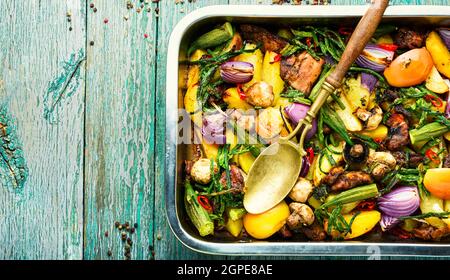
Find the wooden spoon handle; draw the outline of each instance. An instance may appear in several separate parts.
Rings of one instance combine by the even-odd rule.
[[[350,67],[363,50],[373,35],[382,18],[384,12],[388,5],[389,0],[372,0],[369,8],[359,22],[354,31],[336,68],[325,80],[334,87],[339,88],[345,75]]]

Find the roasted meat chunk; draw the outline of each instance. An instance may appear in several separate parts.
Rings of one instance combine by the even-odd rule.
[[[413,30],[406,28],[400,28],[394,38],[394,42],[399,48],[404,49],[411,49],[423,47],[425,42],[426,35],[424,32]]]
[[[292,55],[282,60],[281,65],[281,78],[288,82],[290,86],[306,94],[310,93],[312,87],[317,79],[320,75],[324,61],[324,59],[316,60],[309,54],[306,51],[301,53]]]
[[[333,167],[327,175],[322,181],[323,184],[330,186],[332,191],[342,191],[350,189],[361,185],[368,184],[372,183],[373,181],[372,177],[368,173],[361,171],[344,171],[343,167]]]
[[[234,194],[238,194],[243,192],[244,186],[244,178],[240,170],[236,165],[232,164],[230,166],[230,174],[231,192]],[[221,177],[219,183],[226,189],[228,189],[227,175],[225,171],[221,174]]]
[[[315,221],[311,226],[305,227],[300,228],[300,230],[309,240],[318,241],[322,241],[326,239],[327,238],[327,234],[322,225],[317,221]]]
[[[422,224],[419,228],[414,229],[413,233],[415,237],[416,237],[423,240],[429,240],[438,241],[445,237],[449,236],[450,234],[450,228],[446,227],[440,228],[436,228],[430,225],[426,224]]]
[[[240,28],[242,33],[242,37],[246,40],[252,41],[256,43],[263,43],[261,48],[263,52],[267,51],[271,51],[279,53],[287,44],[287,41],[282,38],[278,36],[273,34],[267,30],[261,27],[253,25],[248,24],[244,24],[240,26]]]
[[[328,186],[332,186],[336,181],[339,176],[345,172],[344,168],[340,166],[336,167],[333,167],[325,177],[322,181],[322,183],[328,185]]]
[[[389,118],[386,123],[389,128],[389,138],[387,139],[386,146],[387,149],[393,151],[398,150],[403,147],[409,144],[410,141],[409,136],[409,127],[405,119],[404,115],[397,113],[393,113]]]
[[[373,181],[372,177],[368,174],[366,172],[360,171],[349,171],[351,172],[346,172],[339,176],[335,182],[331,187],[332,192],[333,191],[342,191],[350,189],[359,186],[372,183]]]

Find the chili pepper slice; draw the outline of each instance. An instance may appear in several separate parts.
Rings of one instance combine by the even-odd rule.
[[[426,157],[432,161],[434,163],[439,164],[440,162],[440,160],[437,153],[435,152],[430,148],[431,149],[428,149],[425,153]]]
[[[379,47],[386,50],[391,51],[396,51],[398,48],[398,46],[394,44],[378,44]]]
[[[342,27],[338,29],[338,33],[342,35],[351,35],[353,31],[353,29],[351,28],[346,27]]]
[[[270,62],[270,64],[271,64],[281,61],[282,57],[282,55],[281,54],[277,54],[274,58],[273,61]]]
[[[197,200],[200,205],[206,210],[209,212],[213,211],[212,210],[212,207],[210,203],[208,198],[205,196],[201,195],[197,197]]]
[[[426,101],[431,102],[433,106],[438,108],[442,106],[443,104],[442,98],[441,100],[440,98],[430,94],[426,94],[428,95],[424,95],[426,96],[424,97]]]
[[[241,99],[241,100],[245,100],[246,99],[246,95],[242,87],[242,84],[237,84],[237,91]]]
[[[362,202],[358,204],[357,209],[360,210],[374,210],[376,206],[376,205],[375,201],[371,200],[373,201],[362,201]]]
[[[408,239],[412,238],[413,235],[410,233],[400,228],[397,227],[393,229],[392,228],[391,233],[394,235],[400,238],[401,239]]]
[[[375,138],[374,141],[379,144],[383,141],[381,138]]]
[[[312,163],[314,159],[314,151],[312,147],[310,147],[306,149],[306,151],[308,155],[307,155],[309,163],[312,164]]]
[[[311,47],[311,38],[309,37],[306,39],[306,43],[308,47]]]

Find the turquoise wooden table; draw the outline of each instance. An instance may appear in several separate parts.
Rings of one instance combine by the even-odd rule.
[[[171,31],[178,21],[191,11],[207,5],[226,4],[271,4],[272,0],[192,0],[131,1],[121,0],[0,0],[0,239],[0,259],[124,259],[128,251],[131,259],[169,259],[220,258],[195,253],[184,247],[174,238],[167,224],[164,213],[165,77],[166,48]],[[450,0],[392,0],[392,4],[423,4],[450,5]],[[130,228],[123,243],[121,233],[115,226],[116,221],[123,224],[127,221]],[[322,4],[364,4],[365,0],[330,0]],[[318,4],[314,1],[302,1],[301,5]]]

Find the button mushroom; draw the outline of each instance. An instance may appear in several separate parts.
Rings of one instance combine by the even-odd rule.
[[[352,141],[354,145],[350,145],[346,143],[344,149],[344,158],[347,164],[349,165],[350,169],[354,169],[359,170],[361,166],[362,165],[366,162],[369,154],[369,148],[366,143],[365,143],[359,139],[355,138]]]
[[[290,203],[289,208],[291,213],[287,220],[287,223],[288,227],[292,230],[297,229],[303,226],[307,226],[311,225],[314,221],[314,213],[312,209],[307,205],[302,203],[295,202],[291,202],[293,203]]]
[[[374,130],[378,127],[381,122],[383,118],[383,113],[382,109],[378,106],[376,106],[369,111],[363,108],[358,108],[356,112],[355,113],[357,117],[361,120],[365,122],[365,129],[371,131],[369,130]]]
[[[313,191],[313,184],[308,180],[304,178],[300,177],[294,186],[289,194],[289,196],[293,201],[298,202],[304,203],[306,202]]]
[[[369,157],[367,162],[370,169],[373,177],[378,180],[382,179],[386,174],[394,169],[396,165],[396,160],[394,156],[389,152],[376,152],[372,149],[369,154]]]
[[[190,174],[193,180],[198,183],[203,184],[208,184],[211,180],[212,176],[211,175],[211,160],[203,158],[195,162],[192,166]],[[218,170],[216,163],[214,161],[214,169],[216,173]]]

